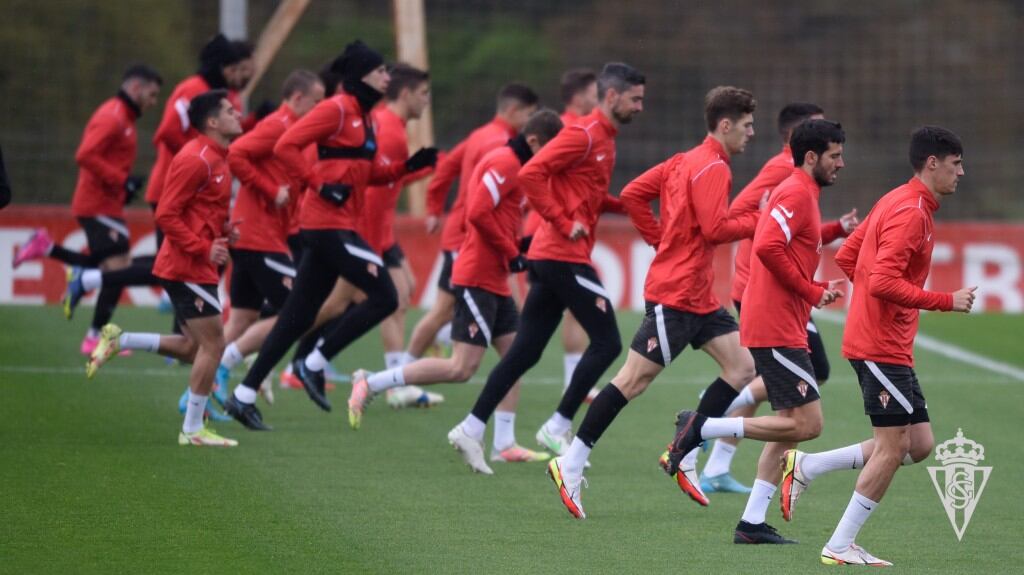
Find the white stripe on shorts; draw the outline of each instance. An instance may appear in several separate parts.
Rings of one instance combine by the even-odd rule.
[[[610,297],[609,295],[603,286],[588,279],[580,275],[575,275],[575,278],[578,284],[590,291],[607,299],[610,301]]]
[[[816,326],[813,322],[809,321],[808,322],[806,326],[806,331],[810,332],[811,333],[818,333],[818,330]]]
[[[184,282],[186,286],[204,300],[215,308],[218,312],[222,312],[222,307],[218,299],[213,295],[209,293],[196,284],[191,282]]]
[[[905,410],[909,414],[913,414],[914,410],[911,404],[907,399],[896,387],[881,370],[875,362],[869,361],[864,361],[870,371],[883,386],[897,401]]]
[[[126,238],[126,239],[130,237],[129,231],[126,225],[110,217],[102,215],[95,216],[95,218],[98,222],[115,231]]]
[[[489,327],[486,323],[478,307],[469,290],[464,288],[463,292],[465,301],[476,321],[480,330],[484,336],[487,344],[489,346],[491,342],[491,332]]]
[[[379,266],[383,267],[383,261],[378,255],[371,251],[361,247],[349,244],[344,244],[347,251],[352,255],[370,262],[374,263]]]
[[[813,387],[820,397],[820,392],[815,378],[813,377],[804,369],[790,360],[780,353],[774,348],[772,348],[772,353],[773,357],[777,362],[807,383]]]
[[[268,257],[264,257],[263,261],[267,267],[283,275],[295,278],[296,276],[296,270]]]
[[[656,325],[664,362],[664,367],[668,367],[671,362],[671,355],[662,305],[659,304],[654,307],[656,321]]]

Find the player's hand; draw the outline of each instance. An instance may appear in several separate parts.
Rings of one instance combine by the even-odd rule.
[[[829,287],[823,291],[821,298],[816,306],[819,309],[829,305],[844,295],[842,291],[837,289],[840,282],[844,280],[831,280],[829,283]]]
[[[978,287],[965,287],[953,292],[953,311],[967,313],[971,311],[976,297],[975,292]]]
[[[138,175],[130,175],[126,180],[124,184],[125,195],[124,204],[126,205],[131,203],[135,198],[137,194],[143,187],[145,183],[145,177]]]
[[[857,216],[857,209],[855,207],[849,212],[839,217],[839,221],[844,233],[848,235],[852,233],[860,223],[860,221]]]
[[[428,215],[425,220],[426,230],[428,234],[433,234],[437,232],[440,228],[440,217],[433,215]]]
[[[436,166],[439,149],[432,147],[425,147],[420,149],[407,159],[405,165],[407,172],[412,173],[429,166]]]
[[[229,257],[228,246],[228,238],[222,238],[224,237],[214,239],[210,251],[210,261],[218,266],[227,264]]]
[[[289,200],[289,193],[290,187],[286,185],[279,186],[277,194],[275,198],[275,207],[280,208],[287,204]]]
[[[241,235],[239,227],[243,220],[237,220],[226,222],[224,228],[224,232],[227,236],[225,239],[228,244],[234,244],[239,240]]]
[[[579,239],[585,237],[589,236],[589,231],[586,225],[578,221],[574,221],[572,227],[571,231],[569,235],[569,239],[574,241]]]
[[[514,258],[509,261],[510,273],[520,273],[526,271],[527,267],[527,261],[523,254],[519,254]]]
[[[771,190],[766,190],[762,195],[759,201],[758,208],[759,211],[763,212],[766,207],[767,207],[770,196]]]

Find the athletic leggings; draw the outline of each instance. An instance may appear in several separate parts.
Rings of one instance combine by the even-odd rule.
[[[398,306],[397,291],[381,259],[357,233],[347,230],[301,230],[305,249],[292,290],[279,314],[278,319],[264,343],[254,364],[241,384],[254,390],[258,389],[262,381],[293,344],[311,327],[321,306],[331,292],[339,276],[366,293],[367,299],[361,303],[352,305],[341,321],[324,334],[324,343],[318,348],[328,360],[370,330],[395,311]]]
[[[471,412],[482,421],[487,421],[502,400],[518,379],[537,363],[560,322],[567,307],[589,336],[590,342],[574,372],[569,387],[563,395],[557,412],[568,419],[573,418],[590,390],[623,350],[612,304],[594,269],[589,265],[548,260],[530,260],[530,289],[524,304],[517,333],[510,349],[489,375],[485,386]]]

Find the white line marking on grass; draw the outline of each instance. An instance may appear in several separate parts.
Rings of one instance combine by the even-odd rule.
[[[919,332],[915,339],[915,345],[927,351],[976,367],[1006,376],[1024,382],[1024,369],[984,356]],[[845,325],[846,315],[832,311],[816,311],[815,317],[840,325]]]

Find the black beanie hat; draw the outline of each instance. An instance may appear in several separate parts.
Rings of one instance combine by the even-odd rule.
[[[357,40],[347,45],[342,55],[333,62],[331,70],[339,74],[345,81],[355,82],[360,80],[375,69],[385,63],[381,55],[360,40]]]
[[[243,59],[243,53],[237,49],[223,34],[217,34],[204,46],[200,54],[200,63],[202,68],[218,68],[237,63]]]

